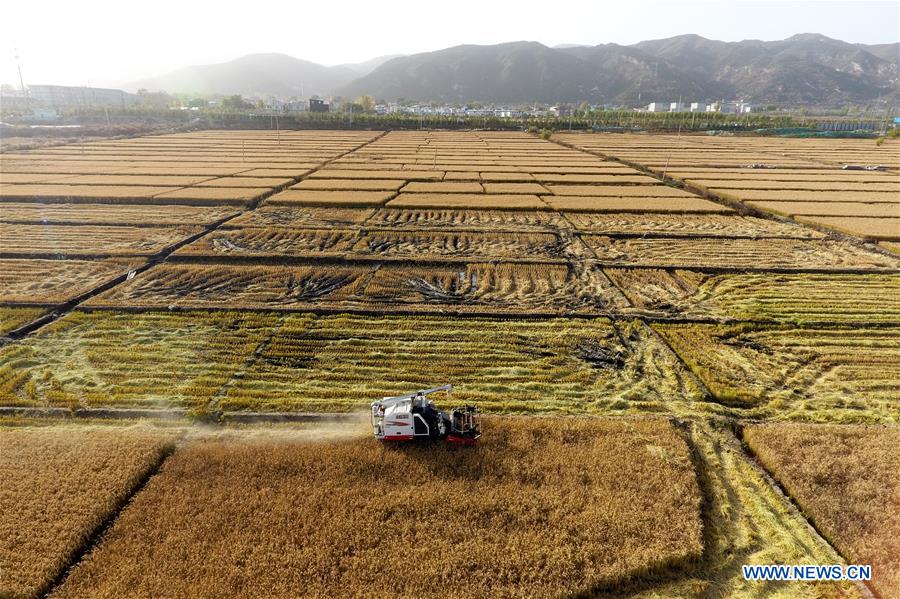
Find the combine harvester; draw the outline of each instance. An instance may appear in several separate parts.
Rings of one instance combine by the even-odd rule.
[[[468,405],[452,409],[449,413],[436,408],[433,402],[426,397],[431,394],[442,391],[452,392],[452,384],[393,397],[386,397],[371,403],[371,418],[375,438],[382,441],[445,440],[449,443],[468,446],[474,445],[480,436],[480,425],[476,407]]]

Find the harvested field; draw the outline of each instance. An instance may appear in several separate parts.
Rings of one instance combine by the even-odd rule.
[[[900,322],[900,275],[796,274],[756,273],[709,275],[693,271],[646,269],[607,269],[606,273],[637,308],[666,316],[721,318],[758,321],[769,320],[802,324],[811,322],[850,323]]]
[[[18,343],[0,349],[0,404],[10,405],[74,407],[119,406],[165,409],[175,406],[200,407],[210,400],[247,360],[277,321],[277,317],[260,314],[211,313],[207,314],[123,313],[88,314],[76,312],[68,315]]]
[[[872,587],[887,599],[900,597],[900,468],[900,430],[896,427],[831,426],[788,423],[749,426],[744,429],[744,438],[765,468],[771,472],[819,529],[850,563],[872,565]]]
[[[234,208],[223,206],[188,206],[174,205],[160,206],[138,205],[82,204],[4,203],[0,208],[0,223],[21,224],[75,224],[98,225],[208,225],[238,213]]]
[[[900,203],[890,203],[870,204],[855,202],[775,202],[753,201],[746,204],[768,211],[792,216],[797,215],[842,216],[900,218]]]
[[[695,197],[677,198],[610,197],[564,196],[540,196],[554,210],[580,212],[651,213],[657,212],[714,214],[734,213],[732,209],[720,204]]]
[[[33,321],[48,312],[48,308],[4,307],[0,305],[0,336],[5,335]]]
[[[402,193],[388,203],[388,207],[395,208],[467,209],[508,210],[548,210],[547,206],[538,196],[524,194],[518,195],[508,194],[478,194],[456,193],[447,194],[435,193]]]
[[[4,242],[0,255],[9,256],[125,256],[152,255],[200,231],[193,227],[165,227],[91,226],[16,225],[0,223],[0,237]]]
[[[810,240],[800,239],[687,239],[635,238],[619,239],[597,235],[582,235],[583,239],[594,251],[601,262],[612,265],[676,268],[711,268],[807,270],[877,269],[896,270],[900,265],[900,261],[849,243],[825,239]]]
[[[183,247],[176,252],[174,256],[265,257],[290,256],[341,256],[351,250],[359,235],[357,231],[336,229],[320,229],[255,228],[243,227],[241,228],[214,231],[195,242]]]
[[[655,326],[689,367],[706,385],[718,400],[727,404],[768,407],[781,419],[800,413],[811,417],[815,410],[828,410],[833,417],[859,421],[876,414],[890,421],[900,421],[900,407],[896,402],[900,389],[900,331],[897,327],[813,328],[783,328],[759,325],[737,325],[661,324]]]
[[[393,451],[369,439],[315,442],[248,440],[198,442],[178,452],[122,515],[103,543],[76,568],[55,597],[188,594],[233,595],[238,587],[246,595],[368,596],[387,566],[392,571],[390,593],[400,596],[481,596],[566,595],[608,588],[651,573],[673,572],[698,559],[702,551],[699,490],[684,441],[667,421],[554,420],[536,429],[530,420],[505,418],[489,421],[490,432],[477,452],[450,452],[430,446]],[[390,564],[415,563],[416,568]]]
[[[282,206],[264,205],[251,212],[247,212],[227,223],[225,227],[285,227],[289,228],[298,227],[314,228],[343,227],[362,224],[374,211],[370,208],[345,208],[294,206]]]
[[[139,265],[141,261],[116,259],[98,260],[44,260],[22,259],[0,259],[0,302],[32,304],[57,304],[62,303],[127,273]]]
[[[501,231],[520,230],[546,231],[571,228],[568,222],[559,214],[547,211],[479,210],[425,209],[396,209],[387,208],[375,210],[365,223],[374,227],[381,227],[455,229],[481,229]]]
[[[845,233],[862,236],[868,238],[900,241],[900,218],[870,217],[852,217],[848,216],[836,217],[814,216],[805,216],[797,219],[797,221],[825,226]]]
[[[391,179],[386,179],[382,180],[376,179],[306,179],[292,186],[291,189],[310,190],[329,190],[340,191],[344,190],[353,191],[397,191],[405,184],[405,180]]]
[[[266,205],[308,205],[360,207],[371,206],[381,206],[396,194],[391,191],[330,191],[290,189],[277,193],[266,200]]]
[[[743,238],[777,237],[796,238],[819,238],[825,235],[808,227],[759,218],[712,214],[705,215],[670,213],[592,213],[574,212],[566,215],[572,227],[581,231],[611,235],[636,235],[697,236]]]
[[[4,515],[0,525],[0,595],[13,599],[39,597],[64,569],[96,528],[102,524],[147,473],[159,463],[167,449],[171,436],[135,428],[97,429],[67,426],[44,428],[0,428],[0,510]]]
[[[370,399],[426,386],[435,379],[453,379],[459,386],[453,401],[472,402],[491,412],[538,412],[581,413],[633,409],[701,398],[700,392],[673,355],[645,325],[637,321],[612,324],[604,319],[499,320],[478,318],[457,319],[435,316],[316,316],[311,314],[116,312],[73,313],[19,342],[0,349],[0,402],[6,405],[188,407],[201,407],[212,401],[222,410],[352,411],[366,407]]]
[[[485,258],[515,260],[560,260],[576,255],[581,246],[570,243],[557,234],[552,233],[448,232],[426,231],[396,232],[388,230],[369,230],[361,236],[353,247],[354,255],[374,255],[388,257],[400,257],[411,260],[437,256],[450,260],[473,258]]]
[[[473,403],[490,412],[551,412],[574,413],[599,412],[615,405],[625,409],[632,404],[681,401],[700,397],[694,383],[655,336],[639,322],[622,323],[622,338],[608,320],[577,321],[564,319],[524,321],[467,318],[455,320],[437,317],[369,317],[289,315],[254,362],[217,403],[222,410],[262,409],[266,410],[351,411],[367,406],[367,398],[402,393],[402,389],[427,387],[429,381],[451,379],[458,382],[454,403]],[[296,376],[299,365],[304,365],[303,377]]]
[[[455,313],[531,313],[538,311],[553,314],[576,313],[605,313],[626,307],[626,300],[597,269],[571,267],[564,264],[501,264],[480,263],[456,265],[417,267],[413,265],[373,263],[369,266],[300,266],[294,267],[173,264],[157,268],[89,301],[87,305],[98,307],[156,307],[305,309],[400,311]]]

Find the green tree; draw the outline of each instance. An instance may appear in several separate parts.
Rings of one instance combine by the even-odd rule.
[[[361,95],[355,100],[355,104],[359,106],[363,112],[372,112],[375,107],[375,102],[371,95]]]

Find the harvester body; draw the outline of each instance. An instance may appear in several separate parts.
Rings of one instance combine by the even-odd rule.
[[[380,441],[444,440],[454,444],[473,445],[480,436],[480,428],[477,410],[474,406],[463,406],[452,409],[449,413],[438,409],[427,395],[441,391],[452,392],[452,385],[423,390],[395,397],[386,397],[371,403],[371,418],[374,435]]]

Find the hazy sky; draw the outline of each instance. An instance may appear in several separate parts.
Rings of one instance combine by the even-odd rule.
[[[495,2],[479,0],[369,2],[276,0],[230,5],[227,0],[161,0],[131,3],[119,0],[9,1],[3,6],[3,34],[0,43],[0,81],[18,85],[15,55],[19,55],[26,84],[115,85],[189,65],[226,61],[248,53],[279,52],[327,65],[362,61],[384,54],[411,54],[466,43],[487,44],[528,39],[550,45],[566,43],[595,44],[613,42],[625,44],[689,33],[726,41],[746,39],[776,40],[801,32],[814,32],[851,42],[884,43],[900,41],[900,0],[875,2],[771,1],[723,1],[691,2],[630,0],[624,1]]]

